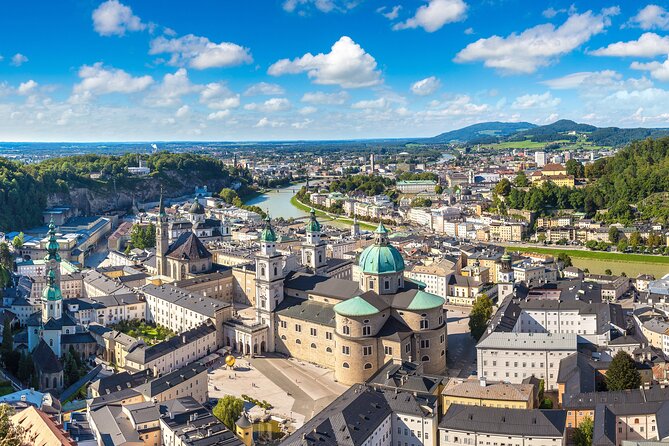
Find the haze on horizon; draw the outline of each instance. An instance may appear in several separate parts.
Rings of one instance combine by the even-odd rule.
[[[541,125],[565,118],[600,126],[639,127],[669,127],[669,114],[663,104],[669,103],[669,10],[651,2],[550,2],[450,0],[248,0],[243,2],[167,1],[157,4],[135,0],[81,2],[66,0],[62,2],[18,2],[6,5],[0,24],[0,141],[114,142],[119,141],[265,141],[425,137],[484,121],[527,121]]]

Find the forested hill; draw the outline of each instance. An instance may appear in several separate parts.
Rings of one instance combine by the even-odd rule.
[[[600,159],[591,164],[586,165],[584,171],[588,184],[582,188],[559,187],[549,182],[539,187],[527,187],[529,182],[526,177],[516,178],[514,187],[508,183],[497,188],[496,192],[505,197],[505,203],[508,208],[526,209],[543,213],[557,209],[576,209],[609,222],[630,223],[638,218],[658,221],[665,224],[669,221],[669,137],[657,139],[650,139],[634,142],[617,152],[615,156]],[[567,165],[568,171],[579,162],[571,160]]]
[[[237,181],[245,185],[250,184],[250,175],[248,171],[227,168],[221,161],[208,156],[183,153],[160,152],[152,155],[143,155],[143,161],[152,170],[150,175],[142,177],[129,174],[126,168],[137,165],[137,155],[112,156],[91,154],[48,159],[39,163],[26,165],[0,157],[0,231],[11,231],[41,224],[43,210],[49,205],[65,205],[77,207],[84,214],[129,208],[133,202],[157,201],[161,185],[165,190],[165,195],[175,197],[194,193],[194,186],[208,186],[210,191],[217,191]]]

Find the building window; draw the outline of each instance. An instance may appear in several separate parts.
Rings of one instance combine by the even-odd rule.
[[[390,288],[390,282],[389,280],[385,280],[384,283],[384,289],[387,290]]]
[[[332,340],[332,333],[330,332],[326,332],[325,336],[326,338],[326,340]]]
[[[391,355],[393,354],[392,347],[388,346],[384,346],[384,351],[385,355]]]
[[[430,341],[428,340],[421,340],[420,343],[420,347],[421,349],[425,349],[430,347]]]
[[[301,332],[301,325],[299,324],[295,324],[295,331],[297,332]]]
[[[346,362],[345,361],[342,365],[343,368],[349,368],[349,364]]]
[[[287,322],[282,320],[281,322],[280,320],[280,327],[285,329],[286,327],[287,329]]]
[[[295,343],[297,344],[301,344],[301,340],[300,339],[296,339]]]
[[[371,363],[367,363],[364,365],[364,369],[370,369],[372,368],[372,364]]]
[[[345,335],[350,335],[350,327],[348,326],[343,326],[342,329],[342,333]]]
[[[428,329],[429,327],[429,321],[426,319],[422,319],[420,322],[420,329]]]
[[[342,346],[342,354],[347,355],[351,354],[350,353],[350,347],[348,346]]]
[[[315,337],[316,335],[317,337],[317,332],[316,328],[310,328],[310,335]]]
[[[310,347],[314,349],[316,348],[316,344],[315,343],[311,343]]]
[[[363,349],[363,354],[364,356],[368,356],[372,354],[372,347],[370,346],[364,346]]]
[[[327,353],[332,353],[332,349],[329,347],[327,347],[326,350]]]
[[[362,329],[363,336],[367,336],[371,335],[371,327],[366,325],[364,326],[363,327],[363,331]]]

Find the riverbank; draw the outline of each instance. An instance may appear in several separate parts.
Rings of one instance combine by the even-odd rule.
[[[639,274],[653,274],[657,279],[669,273],[669,256],[617,253],[585,250],[536,247],[521,247],[507,246],[507,251],[532,252],[557,256],[562,253],[571,257],[573,265],[581,269],[587,268],[590,273],[603,274],[608,268],[615,274],[626,273],[628,277],[635,277]]]
[[[327,217],[339,222],[345,222],[353,224],[353,220],[347,217],[328,213],[324,211],[314,208],[315,212],[317,216]],[[296,196],[292,196],[290,202],[293,206],[305,212],[310,212],[312,206],[308,206],[298,200]],[[376,229],[377,225],[360,221],[358,221],[360,228],[370,230],[372,231]],[[336,215],[336,217],[332,216]]]

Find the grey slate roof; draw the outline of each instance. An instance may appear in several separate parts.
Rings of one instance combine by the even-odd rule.
[[[58,373],[63,371],[62,364],[53,351],[46,343],[42,338],[32,353],[32,359],[36,369],[37,370],[42,373]]]
[[[199,362],[193,362],[181,368],[157,378],[156,378],[149,382],[135,387],[135,390],[142,394],[147,398],[151,398],[164,392],[178,384],[189,380],[202,373],[206,373],[207,367],[203,364]]]
[[[476,432],[480,434],[495,434],[512,436],[562,438],[565,430],[566,414],[565,410],[515,409],[510,409],[489,407],[469,406],[453,404],[448,409],[439,425],[440,429],[470,432]]]
[[[276,312],[278,315],[329,326],[335,328],[335,313],[332,305],[293,297],[285,297],[283,301],[277,307]]]
[[[322,296],[335,298],[343,300],[352,298],[362,293],[357,283],[353,281],[323,276],[305,274],[301,273],[296,273],[288,276],[284,284],[284,289],[288,290],[293,289],[301,291],[310,292]]]
[[[175,259],[199,260],[209,258],[211,258],[211,254],[195,234],[191,232],[183,232],[178,238],[169,248],[166,254],[169,257]]]
[[[140,345],[127,354],[126,359],[139,364],[146,364],[183,346],[216,332],[216,328],[210,320],[198,326],[162,342],[150,346]]]
[[[148,284],[140,288],[144,293],[158,298],[207,316],[213,318],[218,310],[231,306],[230,304],[222,301],[204,296],[198,293],[194,293],[171,285],[163,285],[159,286],[152,284]]]

